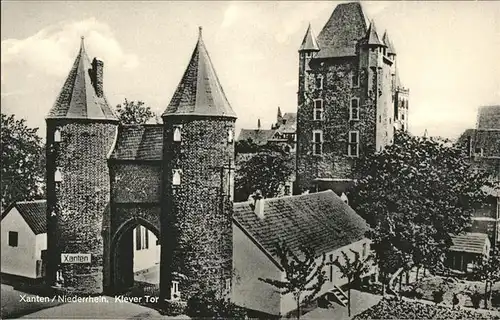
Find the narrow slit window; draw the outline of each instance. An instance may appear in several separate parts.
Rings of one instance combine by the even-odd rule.
[[[318,75],[320,76],[317,76],[316,81],[316,88],[320,90],[323,89],[323,79],[324,79],[322,75]]]
[[[359,87],[359,74],[356,70],[354,71],[353,71],[351,80],[351,84],[353,88],[358,87]]]
[[[173,172],[173,179],[172,184],[176,186],[181,184],[182,169],[174,169]]]
[[[59,143],[57,142],[61,142],[61,133],[59,129],[57,128],[54,132],[54,142]]]
[[[234,139],[234,135],[232,129],[229,129],[228,131],[228,135],[227,137],[228,143],[232,143]]]
[[[174,125],[173,130],[173,141],[178,142],[180,142],[182,137],[181,138],[182,125]]]
[[[54,180],[57,184],[58,183],[62,181],[62,174],[60,168],[57,168],[54,174]]]

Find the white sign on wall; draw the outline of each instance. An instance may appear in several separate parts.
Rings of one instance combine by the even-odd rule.
[[[62,253],[61,256],[61,263],[90,263],[91,261],[91,254],[71,253]]]

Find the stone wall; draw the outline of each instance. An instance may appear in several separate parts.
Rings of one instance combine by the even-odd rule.
[[[110,187],[109,172],[106,158],[115,141],[117,126],[116,122],[106,122],[79,120],[55,120],[47,122],[47,199],[48,243],[49,263],[47,272],[49,283],[54,283],[56,271],[60,262],[60,253],[91,253],[91,264],[60,264],[64,280],[64,286],[66,290],[82,291],[83,293],[96,294],[101,293],[103,289],[103,232],[104,217],[109,209]],[[61,143],[54,142],[54,131],[57,126],[61,133]],[[56,185],[54,178],[57,167],[61,173],[62,181]]]
[[[161,263],[161,296],[168,298],[170,294],[169,288],[173,273],[181,273],[187,278],[178,278],[182,299],[188,299],[200,286],[205,290],[215,290],[217,294],[223,294],[227,284],[231,284],[232,260],[232,188],[229,184],[228,170],[223,167],[234,166],[234,142],[228,143],[228,130],[232,130],[234,135],[234,119],[210,117],[204,118],[171,116],[165,118],[163,167],[164,189],[161,218],[162,246],[162,261],[167,261],[172,263]],[[182,125],[181,136],[182,141],[178,142],[173,141],[173,125]],[[180,185],[173,185],[173,171],[177,169],[182,170]]]

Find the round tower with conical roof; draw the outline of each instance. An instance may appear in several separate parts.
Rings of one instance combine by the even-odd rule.
[[[163,189],[161,221],[161,295],[162,299],[187,299],[201,290],[205,292],[211,291],[220,297],[229,294],[231,286],[232,268],[232,228],[234,165],[234,135],[236,115],[232,109],[225,95],[204,44],[200,27],[198,41],[185,72],[168,106],[162,116],[164,125],[163,180]]]
[[[47,224],[47,234],[46,279],[48,284],[60,287],[66,291],[73,291],[89,294],[100,294],[103,289],[103,258],[104,252],[103,225],[109,200],[110,186],[107,157],[116,139],[118,120],[109,106],[103,92],[103,62],[95,59],[91,62],[85,50],[84,41],[82,36],[80,49],[68,76],[56,101],[46,118],[47,129],[46,144]]]
[[[307,73],[310,69],[309,64],[315,53],[321,50],[320,49],[316,37],[312,28],[310,23],[299,49],[299,72],[298,105],[300,106],[304,103],[306,95],[308,91],[307,77]]]

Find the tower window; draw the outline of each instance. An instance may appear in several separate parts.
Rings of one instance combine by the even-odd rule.
[[[351,86],[354,88],[355,87],[359,87],[359,75],[357,71],[355,69],[352,74],[351,82]]]
[[[348,155],[348,156],[357,157],[359,156],[359,131],[351,131],[350,130],[349,135]]]
[[[359,98],[353,98],[352,100],[351,98],[350,113],[350,120],[359,120]]]
[[[181,183],[182,170],[180,169],[174,169],[173,172],[173,177],[172,184],[175,185],[180,185]]]
[[[9,246],[13,247],[17,247],[18,245],[18,232],[13,231],[9,231]]]
[[[323,134],[324,133],[320,130],[314,130],[313,133],[313,154],[316,155],[322,155]]]
[[[62,174],[60,168],[57,168],[54,175],[54,181],[57,182],[57,183],[62,181]]]
[[[181,135],[182,125],[174,125],[173,128],[173,141],[177,142],[181,141]]]
[[[404,112],[402,113],[401,114],[401,119],[404,120],[405,118]]]
[[[232,143],[234,139],[234,137],[232,129],[229,129],[228,131],[228,135],[227,137],[228,143]]]
[[[316,79],[316,89],[323,89],[323,75],[318,75]]]
[[[314,110],[313,119],[316,120],[323,120],[323,100],[321,99],[318,99],[314,100]]]
[[[61,140],[61,134],[59,129],[56,129],[54,132],[54,142],[60,142]]]

